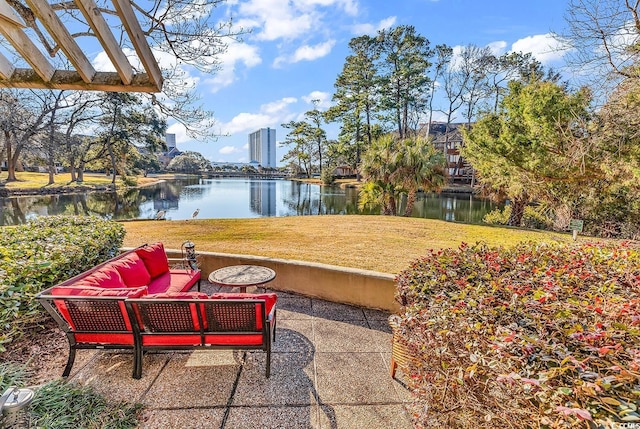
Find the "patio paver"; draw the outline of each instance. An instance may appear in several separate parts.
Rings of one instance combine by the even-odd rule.
[[[142,380],[136,380],[131,377],[132,354],[124,352],[99,352],[92,356],[83,357],[82,366],[75,367],[70,379],[93,386],[104,395],[115,400],[126,400],[144,404],[141,427],[147,429],[174,427],[236,429],[256,428],[367,429],[412,428],[403,404],[410,401],[410,394],[403,385],[390,377],[389,370],[391,332],[387,324],[388,313],[279,292],[276,341],[273,345],[270,378],[264,378],[266,353],[259,352],[205,350],[145,354]],[[202,289],[210,294],[217,288],[206,283]]]

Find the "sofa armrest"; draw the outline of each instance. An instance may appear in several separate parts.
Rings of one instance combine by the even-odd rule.
[[[187,259],[183,258],[167,258],[169,265],[170,269],[181,269],[193,271],[199,271],[199,268],[193,268]]]

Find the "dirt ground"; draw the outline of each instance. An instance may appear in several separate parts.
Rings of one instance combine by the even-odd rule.
[[[63,333],[54,321],[50,319],[41,325],[28,328],[23,336],[9,344],[6,351],[0,354],[0,362],[9,362],[25,366],[26,371],[29,375],[28,385],[38,385],[55,379],[61,376],[68,356],[68,343]]]

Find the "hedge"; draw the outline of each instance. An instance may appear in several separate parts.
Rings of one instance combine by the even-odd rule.
[[[117,254],[122,245],[125,231],[121,224],[95,217],[78,217],[53,216],[36,218],[23,225],[0,227],[0,325],[2,329],[0,336],[0,351],[4,350],[4,345],[16,337],[26,325],[39,321],[44,313],[42,307],[34,298],[35,294],[48,287],[73,276]]]
[[[482,243],[455,249],[431,251],[397,276],[397,299],[402,305],[398,338],[415,358],[409,366],[408,383],[416,398],[410,409],[416,427],[558,428],[563,427],[622,427],[620,423],[640,422],[640,274],[640,251],[628,243],[617,244],[551,245],[522,243],[512,248],[490,247]]]

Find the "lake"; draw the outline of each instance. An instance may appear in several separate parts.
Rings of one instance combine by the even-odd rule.
[[[104,218],[120,220],[131,219],[153,219],[159,211],[164,211],[166,220],[191,219],[194,212],[198,210],[197,218],[248,218],[282,216],[337,214],[379,214],[368,211],[358,211],[358,191],[352,188],[342,189],[286,180],[222,179],[190,178],[166,181],[147,187],[127,190],[119,193],[94,193],[0,198],[0,225],[18,225],[33,217],[64,214],[71,215],[94,215]],[[419,194],[411,216],[475,224],[480,223],[485,214],[498,206],[488,201],[475,198],[467,194]]]

